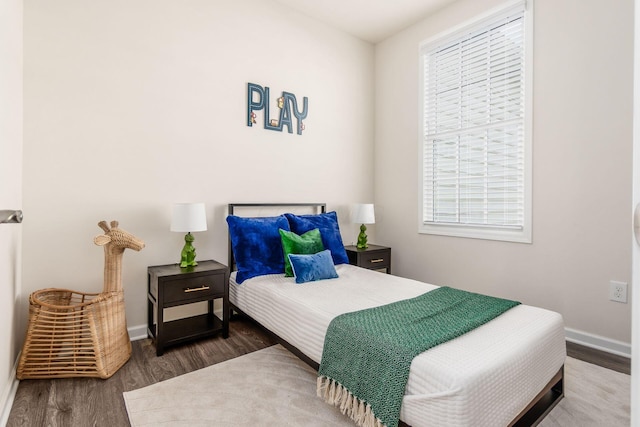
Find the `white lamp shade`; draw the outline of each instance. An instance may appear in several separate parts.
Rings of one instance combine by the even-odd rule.
[[[352,211],[352,222],[362,224],[375,224],[374,204],[355,204]]]
[[[171,231],[180,232],[191,232],[206,231],[207,227],[205,206],[204,203],[177,203],[173,205],[172,221],[170,228]]]

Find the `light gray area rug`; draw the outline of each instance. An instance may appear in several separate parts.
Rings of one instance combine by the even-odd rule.
[[[310,367],[280,345],[258,351],[133,391],[123,393],[131,426],[243,426],[337,426],[354,427],[353,423],[336,408],[327,404],[315,395],[317,373]]]
[[[565,397],[538,426],[543,427],[599,427],[603,426],[612,427],[616,426],[625,427],[630,426],[630,376],[579,360],[567,357],[565,365]]]
[[[351,427],[355,425],[336,408],[325,403],[315,395],[317,372],[279,345],[271,347],[140,389],[123,393],[131,425],[135,427],[148,426],[263,426],[268,425],[291,426],[344,426]],[[541,423],[540,427],[628,426],[630,421],[630,376],[568,357],[565,367],[565,397]]]

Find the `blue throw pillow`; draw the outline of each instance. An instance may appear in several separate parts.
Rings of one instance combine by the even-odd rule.
[[[228,224],[231,243],[237,269],[236,282],[240,285],[244,280],[260,275],[284,273],[284,266],[283,251],[279,229],[290,230],[288,221],[284,216],[252,218],[229,215],[226,219]]]
[[[330,250],[334,264],[345,264],[349,262],[343,243],[341,236],[337,218],[337,213],[334,211],[315,215],[296,215],[289,213],[284,214],[290,225],[291,231],[299,235],[303,234],[313,229],[318,228],[321,234],[323,244],[326,249]]]
[[[297,254],[290,254],[288,255],[295,278],[296,283],[302,283],[319,280],[336,278],[338,277],[331,254],[329,250],[325,250],[314,254],[309,255]]]

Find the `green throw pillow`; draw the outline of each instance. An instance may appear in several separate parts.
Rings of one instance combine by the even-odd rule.
[[[324,250],[324,247],[319,229],[317,228],[298,236],[296,233],[279,229],[284,254],[285,272],[285,277],[293,277],[294,275],[288,255],[291,254],[315,254]]]

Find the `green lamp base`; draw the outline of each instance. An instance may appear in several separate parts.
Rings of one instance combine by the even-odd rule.
[[[360,227],[360,232],[358,236],[357,243],[357,245],[356,245],[358,249],[367,249],[368,247],[366,231],[366,227],[363,223]]]
[[[181,258],[180,267],[185,268],[196,266],[197,262],[195,261],[196,253],[195,249],[192,243],[195,240],[192,234],[189,231],[185,236],[185,244],[182,250],[181,254]]]

